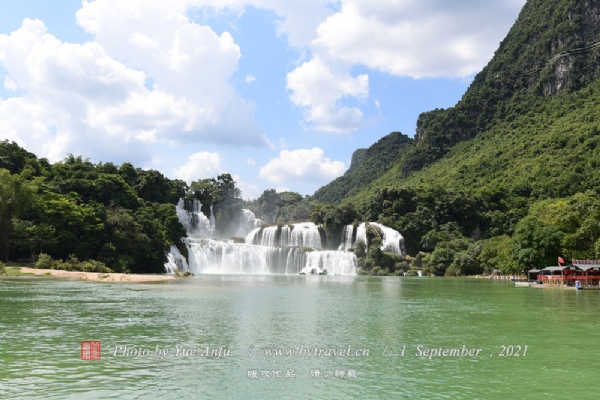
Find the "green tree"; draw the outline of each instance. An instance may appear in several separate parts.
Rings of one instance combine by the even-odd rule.
[[[204,205],[210,205],[214,204],[217,200],[218,196],[218,189],[216,180],[212,178],[208,178],[197,181],[193,181],[189,187],[188,191],[192,197],[200,201]]]
[[[16,247],[23,250],[28,250],[32,258],[39,252],[52,248],[57,242],[55,229],[51,226],[44,224],[36,225],[31,221],[15,219],[13,222],[14,229],[13,236],[13,241]]]
[[[543,268],[550,265],[556,265],[558,256],[561,256],[561,242],[564,235],[559,229],[554,226],[546,224],[534,216],[528,216],[519,222],[516,227],[513,237],[512,252],[517,264],[517,270],[524,271],[535,268]]]
[[[34,194],[30,186],[17,175],[12,175],[7,169],[0,169],[0,260],[7,261],[9,256],[10,246],[10,241],[13,230],[13,219],[18,218],[27,208],[31,204]]]
[[[516,261],[513,259],[512,246],[512,239],[505,235],[491,238],[485,241],[484,241],[481,252],[478,258],[485,272],[490,273],[495,270],[497,270],[504,274],[510,274],[518,272]]]

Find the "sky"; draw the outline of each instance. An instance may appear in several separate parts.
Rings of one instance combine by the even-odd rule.
[[[235,178],[244,199],[257,198],[266,188],[309,194],[347,171],[353,151],[369,146],[392,131],[399,131],[413,138],[419,113],[454,106],[468,88],[477,72],[486,65],[516,19],[526,0],[94,0],[0,0],[0,140],[14,141],[36,155],[57,163],[71,153],[95,162],[132,163],[137,167],[157,169],[170,178],[192,181],[229,173]]]

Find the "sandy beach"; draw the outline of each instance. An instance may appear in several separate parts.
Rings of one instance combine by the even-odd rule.
[[[112,273],[96,273],[90,272],[68,271],[61,270],[39,269],[25,267],[21,267],[19,272],[26,273],[32,273],[35,275],[41,275],[58,277],[63,278],[71,278],[96,282],[116,282],[131,283],[154,282],[164,281],[176,279],[174,276],[166,275],[152,275],[134,274]]]

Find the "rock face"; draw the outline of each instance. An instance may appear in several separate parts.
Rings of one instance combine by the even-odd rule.
[[[452,108],[424,113],[418,119],[415,139],[417,143],[405,159],[402,169],[405,176],[443,157],[454,144],[469,139],[486,130],[497,120],[505,118],[517,103],[522,112],[527,112],[526,105],[533,102],[532,97],[542,98],[580,90],[588,85],[600,76],[600,46],[595,45],[600,42],[600,2],[589,0],[528,0],[517,20],[489,63],[475,78],[471,86],[457,105]]]
[[[356,194],[367,185],[382,175],[390,169],[406,148],[410,147],[413,142],[411,138],[399,132],[393,132],[384,137],[367,149],[360,149],[354,152],[350,169],[346,172],[344,176],[338,178],[315,192],[314,196],[316,200],[323,202],[335,203],[346,197]]]
[[[355,170],[363,159],[365,154],[367,150],[366,148],[362,148],[354,151],[354,152],[351,159],[351,163],[349,168],[346,172],[345,175],[349,174],[350,173]]]

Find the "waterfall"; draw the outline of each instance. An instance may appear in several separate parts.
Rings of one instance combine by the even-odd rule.
[[[168,273],[174,273],[175,270],[184,271],[188,270],[188,265],[186,260],[180,252],[176,246],[171,246],[170,251],[167,255],[168,262],[165,265],[165,271]]]
[[[215,228],[216,224],[215,218],[213,212],[213,206],[211,203],[210,208],[210,215],[209,219],[210,225],[213,229],[214,232],[214,226]]]
[[[245,243],[266,246],[287,246],[302,247],[318,249],[322,249],[323,247],[318,226],[313,223],[295,223],[292,228],[288,225],[267,227],[262,229],[258,228],[250,232],[246,237]]]
[[[354,225],[346,225],[343,230],[342,232],[340,245],[338,249],[340,251],[347,251],[351,248],[353,244],[352,240],[354,231]]]
[[[212,214],[212,205],[211,208],[211,212],[210,219],[203,214],[201,210],[202,204],[197,200],[190,200],[180,199],[176,207],[176,212],[179,220],[185,228],[188,236],[197,237],[203,236],[204,237],[212,237],[214,233],[215,227],[214,217]]]
[[[350,252],[324,251],[314,251],[293,247],[278,247],[243,244],[238,244],[231,242],[224,242],[211,239],[187,239],[189,255],[189,271],[195,273],[223,273],[232,274],[236,273],[263,274],[275,273],[280,274],[298,274],[303,271],[310,273],[312,269],[321,272],[326,269],[328,274],[355,275],[357,268],[356,256]]]
[[[379,224],[373,223],[382,230],[383,234],[383,243],[381,247],[382,250],[388,252],[396,254],[405,255],[404,244],[404,239],[402,235],[397,231],[393,229],[386,226]]]
[[[240,215],[239,226],[235,236],[238,237],[246,237],[249,233],[262,225],[262,221],[256,218],[255,214],[251,211],[246,209],[242,209],[242,214]]]
[[[233,239],[227,242],[213,239],[215,227],[215,221],[212,205],[208,219],[201,211],[202,204],[197,200],[179,200],[176,209],[179,220],[185,227],[188,237],[182,239],[187,249],[187,261],[175,246],[171,246],[165,265],[166,273],[173,273],[176,269],[183,272],[202,273],[235,274],[239,273],[252,274],[301,274],[321,273],[326,270],[329,275],[357,275],[357,258],[353,252],[343,251],[320,251],[323,247],[319,227],[313,223],[309,222],[267,227],[261,228],[262,221],[249,210],[242,210],[235,237],[245,237],[245,243],[235,243]],[[352,242],[352,229],[350,229],[350,238],[347,242]]]
[[[371,222],[368,224],[378,227],[383,234],[381,250],[384,251],[402,255],[406,255],[404,247],[404,237],[397,231],[384,225],[377,223]],[[367,243],[366,234],[366,223],[362,223],[357,227],[356,237],[356,241],[361,241],[366,244]],[[342,235],[342,245],[346,247],[343,249],[348,249],[352,244],[348,248],[348,238],[347,240],[348,230],[352,231],[352,225],[349,225],[344,228]],[[349,241],[351,242],[352,233],[351,233]]]
[[[308,275],[313,269],[317,273],[321,273],[326,269],[328,274],[351,275],[356,275],[357,267],[357,260],[355,254],[351,252],[335,251],[313,251],[308,254],[306,266],[300,271]]]
[[[245,241],[246,244],[255,244],[256,238],[256,236],[260,234],[260,232],[261,228],[256,228],[253,230],[246,236]]]
[[[291,232],[290,243],[285,245],[313,248],[319,249],[323,248],[321,241],[321,237],[317,225],[311,222],[312,223],[298,223],[293,225],[294,227]]]

